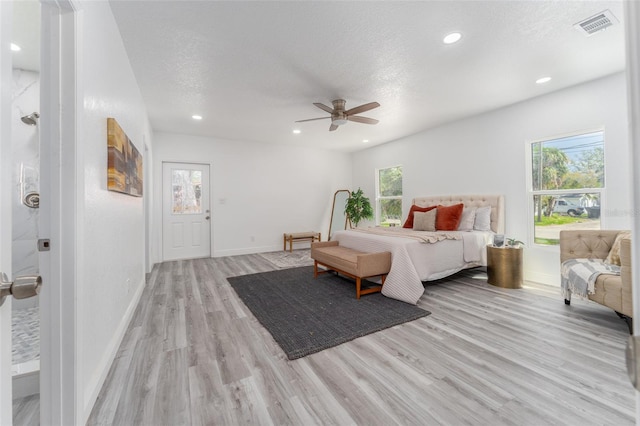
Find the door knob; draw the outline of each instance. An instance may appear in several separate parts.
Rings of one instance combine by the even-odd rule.
[[[12,295],[17,299],[22,299],[36,296],[40,291],[42,284],[42,280],[41,276],[34,275],[17,277],[13,282],[9,281],[7,275],[2,272],[2,278],[0,282],[0,304],[1,306],[7,296]]]
[[[210,216],[206,216],[205,219],[208,220],[210,219]]]

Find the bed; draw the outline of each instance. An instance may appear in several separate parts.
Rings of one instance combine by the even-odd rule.
[[[446,196],[418,197],[413,199],[412,206],[420,207],[437,206],[453,206],[462,203],[465,210],[489,212],[486,222],[480,229],[430,232],[396,227],[386,228],[376,227],[355,229],[336,232],[332,239],[338,241],[340,245],[357,250],[367,252],[389,251],[392,255],[391,269],[381,292],[386,296],[415,305],[424,292],[423,281],[430,281],[440,279],[465,269],[480,266],[486,266],[486,246],[492,239],[494,234],[504,234],[504,197],[500,195],[456,195]]]

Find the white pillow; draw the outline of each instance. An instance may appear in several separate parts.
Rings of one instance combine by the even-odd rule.
[[[621,239],[631,239],[631,231],[620,231],[616,237],[608,255],[604,261],[604,263],[621,266],[620,259]]]
[[[475,218],[473,229],[483,231],[491,231],[491,221],[490,217],[491,213],[491,206],[481,207],[477,208]]]
[[[433,209],[427,212],[414,212],[414,217],[413,230],[424,231],[429,231],[433,232],[436,231],[435,221],[436,222],[437,209]]]
[[[459,231],[468,231],[473,230],[475,221],[476,212],[477,208],[475,206],[470,208],[464,208],[462,214],[458,228]]]

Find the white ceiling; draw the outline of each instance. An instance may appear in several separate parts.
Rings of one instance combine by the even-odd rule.
[[[361,1],[343,2],[315,1],[110,1],[111,5],[155,131],[197,135],[263,143],[286,143],[347,151],[354,151],[410,135],[435,126],[624,70],[623,2],[579,1]],[[350,122],[329,133],[330,119],[295,124],[296,120],[329,116],[311,104],[318,101],[329,106],[336,97],[347,100],[346,108],[377,100],[382,106],[360,115],[381,120],[377,126]],[[575,30],[572,25],[606,9],[611,10],[621,23],[589,38]],[[453,45],[442,44],[442,38],[451,31],[462,31],[462,41]],[[546,75],[553,77],[549,84],[537,85],[535,80]],[[199,122],[190,118],[194,113],[205,117]],[[303,133],[294,135],[292,129],[299,128]]]

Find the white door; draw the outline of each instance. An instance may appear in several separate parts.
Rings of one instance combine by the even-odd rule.
[[[163,170],[163,261],[171,260],[210,257],[211,253],[210,244],[210,228],[211,218],[209,200],[209,165],[185,163],[168,163],[164,162]]]
[[[11,170],[12,166],[11,149],[11,90],[3,90],[12,87],[11,66],[11,53],[9,47],[11,39],[12,2],[0,2],[0,85],[3,89],[0,94],[0,271],[11,277],[11,247],[12,243],[11,194],[13,187],[11,183]],[[9,297],[0,308],[0,424],[12,425],[12,385],[11,362],[11,301]]]

